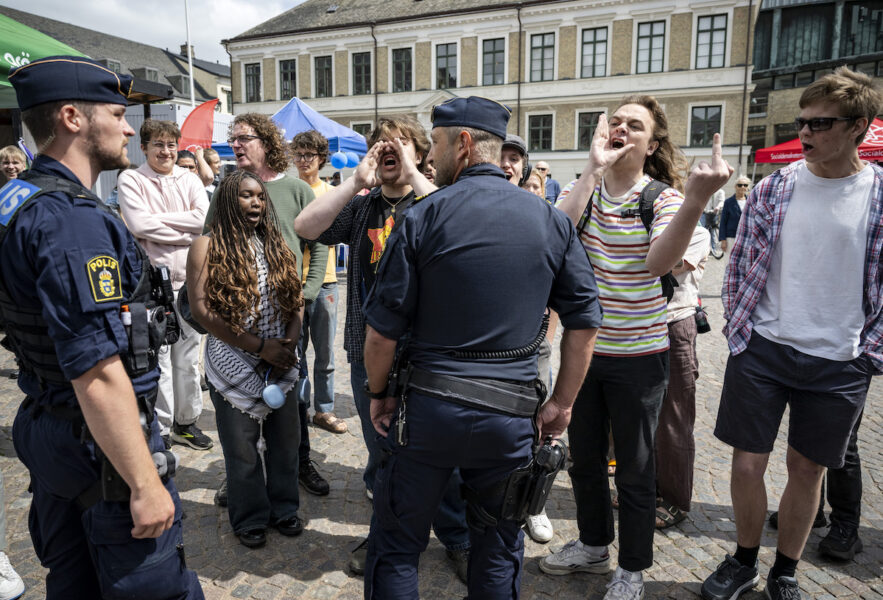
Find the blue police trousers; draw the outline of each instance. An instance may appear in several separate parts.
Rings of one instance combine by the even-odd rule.
[[[173,526],[156,539],[134,539],[130,534],[133,524],[128,502],[98,502],[83,512],[75,499],[100,476],[100,465],[88,445],[82,443],[73,431],[73,423],[35,410],[37,405],[33,404],[27,408],[20,408],[13,425],[13,439],[17,454],[30,472],[33,496],[29,517],[29,528],[35,551],[43,566],[49,569],[46,580],[47,600],[98,599],[161,600],[200,600],[204,598],[196,573],[186,568],[183,547],[180,498],[171,479],[165,484],[174,502],[175,514]],[[151,452],[163,449],[158,423],[154,419],[149,446]]]
[[[534,436],[534,424],[532,418],[519,418],[459,405],[421,394],[409,393],[407,399],[408,443],[403,446],[396,442],[394,418],[389,437],[382,440],[383,458],[376,474],[374,493],[375,517],[372,521],[365,577],[365,598],[371,600],[418,599],[417,569],[420,553],[427,547],[431,523],[454,470],[458,466],[465,484],[477,491],[502,481],[514,470],[529,463]],[[524,545],[520,523],[501,519],[495,527],[477,527],[470,522],[470,552],[468,582],[469,598],[473,600],[513,600],[519,595]],[[502,497],[482,499],[482,507],[492,515],[499,515]]]

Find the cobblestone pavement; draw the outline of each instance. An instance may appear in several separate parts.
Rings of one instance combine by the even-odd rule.
[[[225,470],[219,444],[206,453],[176,445],[183,464],[176,479],[186,512],[185,533],[188,566],[198,571],[207,599],[254,598],[361,599],[362,579],[347,573],[350,551],[368,531],[370,508],[360,476],[365,454],[349,385],[349,371],[342,348],[343,308],[341,304],[336,377],[336,413],[347,420],[349,433],[336,435],[309,426],[314,458],[331,485],[331,495],[322,499],[303,492],[301,515],[310,520],[304,535],[288,539],[271,530],[266,547],[251,551],[239,544],[230,527],[226,512],[212,504],[215,490]],[[695,488],[693,510],[685,522],[656,536],[654,566],[645,573],[647,598],[696,598],[701,582],[735,545],[735,529],[729,491],[729,449],[712,436],[727,352],[725,341],[719,332],[722,321],[719,294],[724,262],[711,259],[701,288],[714,332],[698,336],[701,369],[697,397]],[[865,549],[852,563],[833,563],[818,556],[816,547],[825,530],[814,530],[797,573],[804,591],[814,598],[883,598],[883,404],[883,382],[878,378],[872,386],[860,434],[860,451],[864,465],[864,496],[861,534]],[[30,502],[27,473],[16,458],[11,439],[11,423],[22,396],[13,380],[0,378],[0,463],[5,479],[10,559],[27,584],[26,599],[43,597],[45,571],[36,560],[27,529],[27,512]],[[557,577],[540,574],[537,562],[550,550],[527,539],[521,597],[527,600],[602,598],[609,577],[585,574]],[[466,589],[455,576],[438,541],[433,537],[420,563],[421,597],[432,599],[464,598]],[[575,508],[568,475],[559,475],[546,510],[556,529],[551,548],[576,537]],[[775,509],[786,480],[783,427],[766,476],[771,511]],[[760,557],[764,577],[774,557],[775,533],[766,528]],[[207,396],[199,425],[217,442],[213,411]],[[13,367],[9,354],[0,357],[0,369]],[[748,600],[758,600],[763,596],[758,590],[742,597]],[[339,297],[346,298],[342,284]]]

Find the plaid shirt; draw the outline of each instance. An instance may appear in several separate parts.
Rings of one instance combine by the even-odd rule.
[[[723,331],[727,338],[731,354],[736,355],[745,350],[751,335],[753,324],[750,318],[762,296],[767,280],[775,246],[778,240],[795,185],[798,162],[783,168],[763,179],[750,194],[741,218],[731,257],[726,269],[722,290],[725,324]],[[883,268],[883,168],[871,163],[875,175],[871,193],[872,199],[866,245],[864,289],[862,306],[866,318],[860,338],[860,350],[870,357],[876,375],[883,373]]]
[[[371,206],[379,198],[381,187],[376,187],[367,194],[364,190],[350,200],[343,208],[329,228],[318,237],[318,243],[329,245],[343,243],[350,246],[349,261],[347,272],[347,308],[344,333],[344,346],[349,362],[364,362],[363,348],[365,336],[365,320],[362,306],[364,299],[362,269],[359,248],[360,244],[367,234],[367,223]]]

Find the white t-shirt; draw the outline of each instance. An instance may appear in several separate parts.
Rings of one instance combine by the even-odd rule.
[[[870,194],[874,179],[873,170],[868,166],[852,176],[836,179],[821,178],[811,173],[804,163],[798,169],[794,190],[773,255],[768,278],[764,291],[753,315],[754,331],[772,341],[790,346],[803,353],[837,361],[850,361],[860,355],[859,342],[865,319],[862,305],[865,257],[871,200]]]
[[[683,258],[684,262],[694,267],[694,270],[683,272],[676,276],[679,285],[674,290],[674,295],[668,303],[667,323],[670,324],[695,315],[695,308],[698,304],[698,285],[703,275],[710,249],[710,233],[705,227],[697,227],[694,231],[692,238]]]
[[[736,199],[739,209],[744,212],[746,203],[747,203],[747,198],[748,197],[740,199]]]
[[[722,188],[714,192],[709,199],[705,208],[705,212],[714,212],[720,210],[725,200],[725,193]]]

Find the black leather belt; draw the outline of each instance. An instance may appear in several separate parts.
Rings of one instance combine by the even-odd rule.
[[[540,397],[536,386],[532,383],[518,383],[486,378],[467,378],[433,373],[411,366],[406,388],[461,405],[494,411],[518,417],[533,417],[536,412]]]

